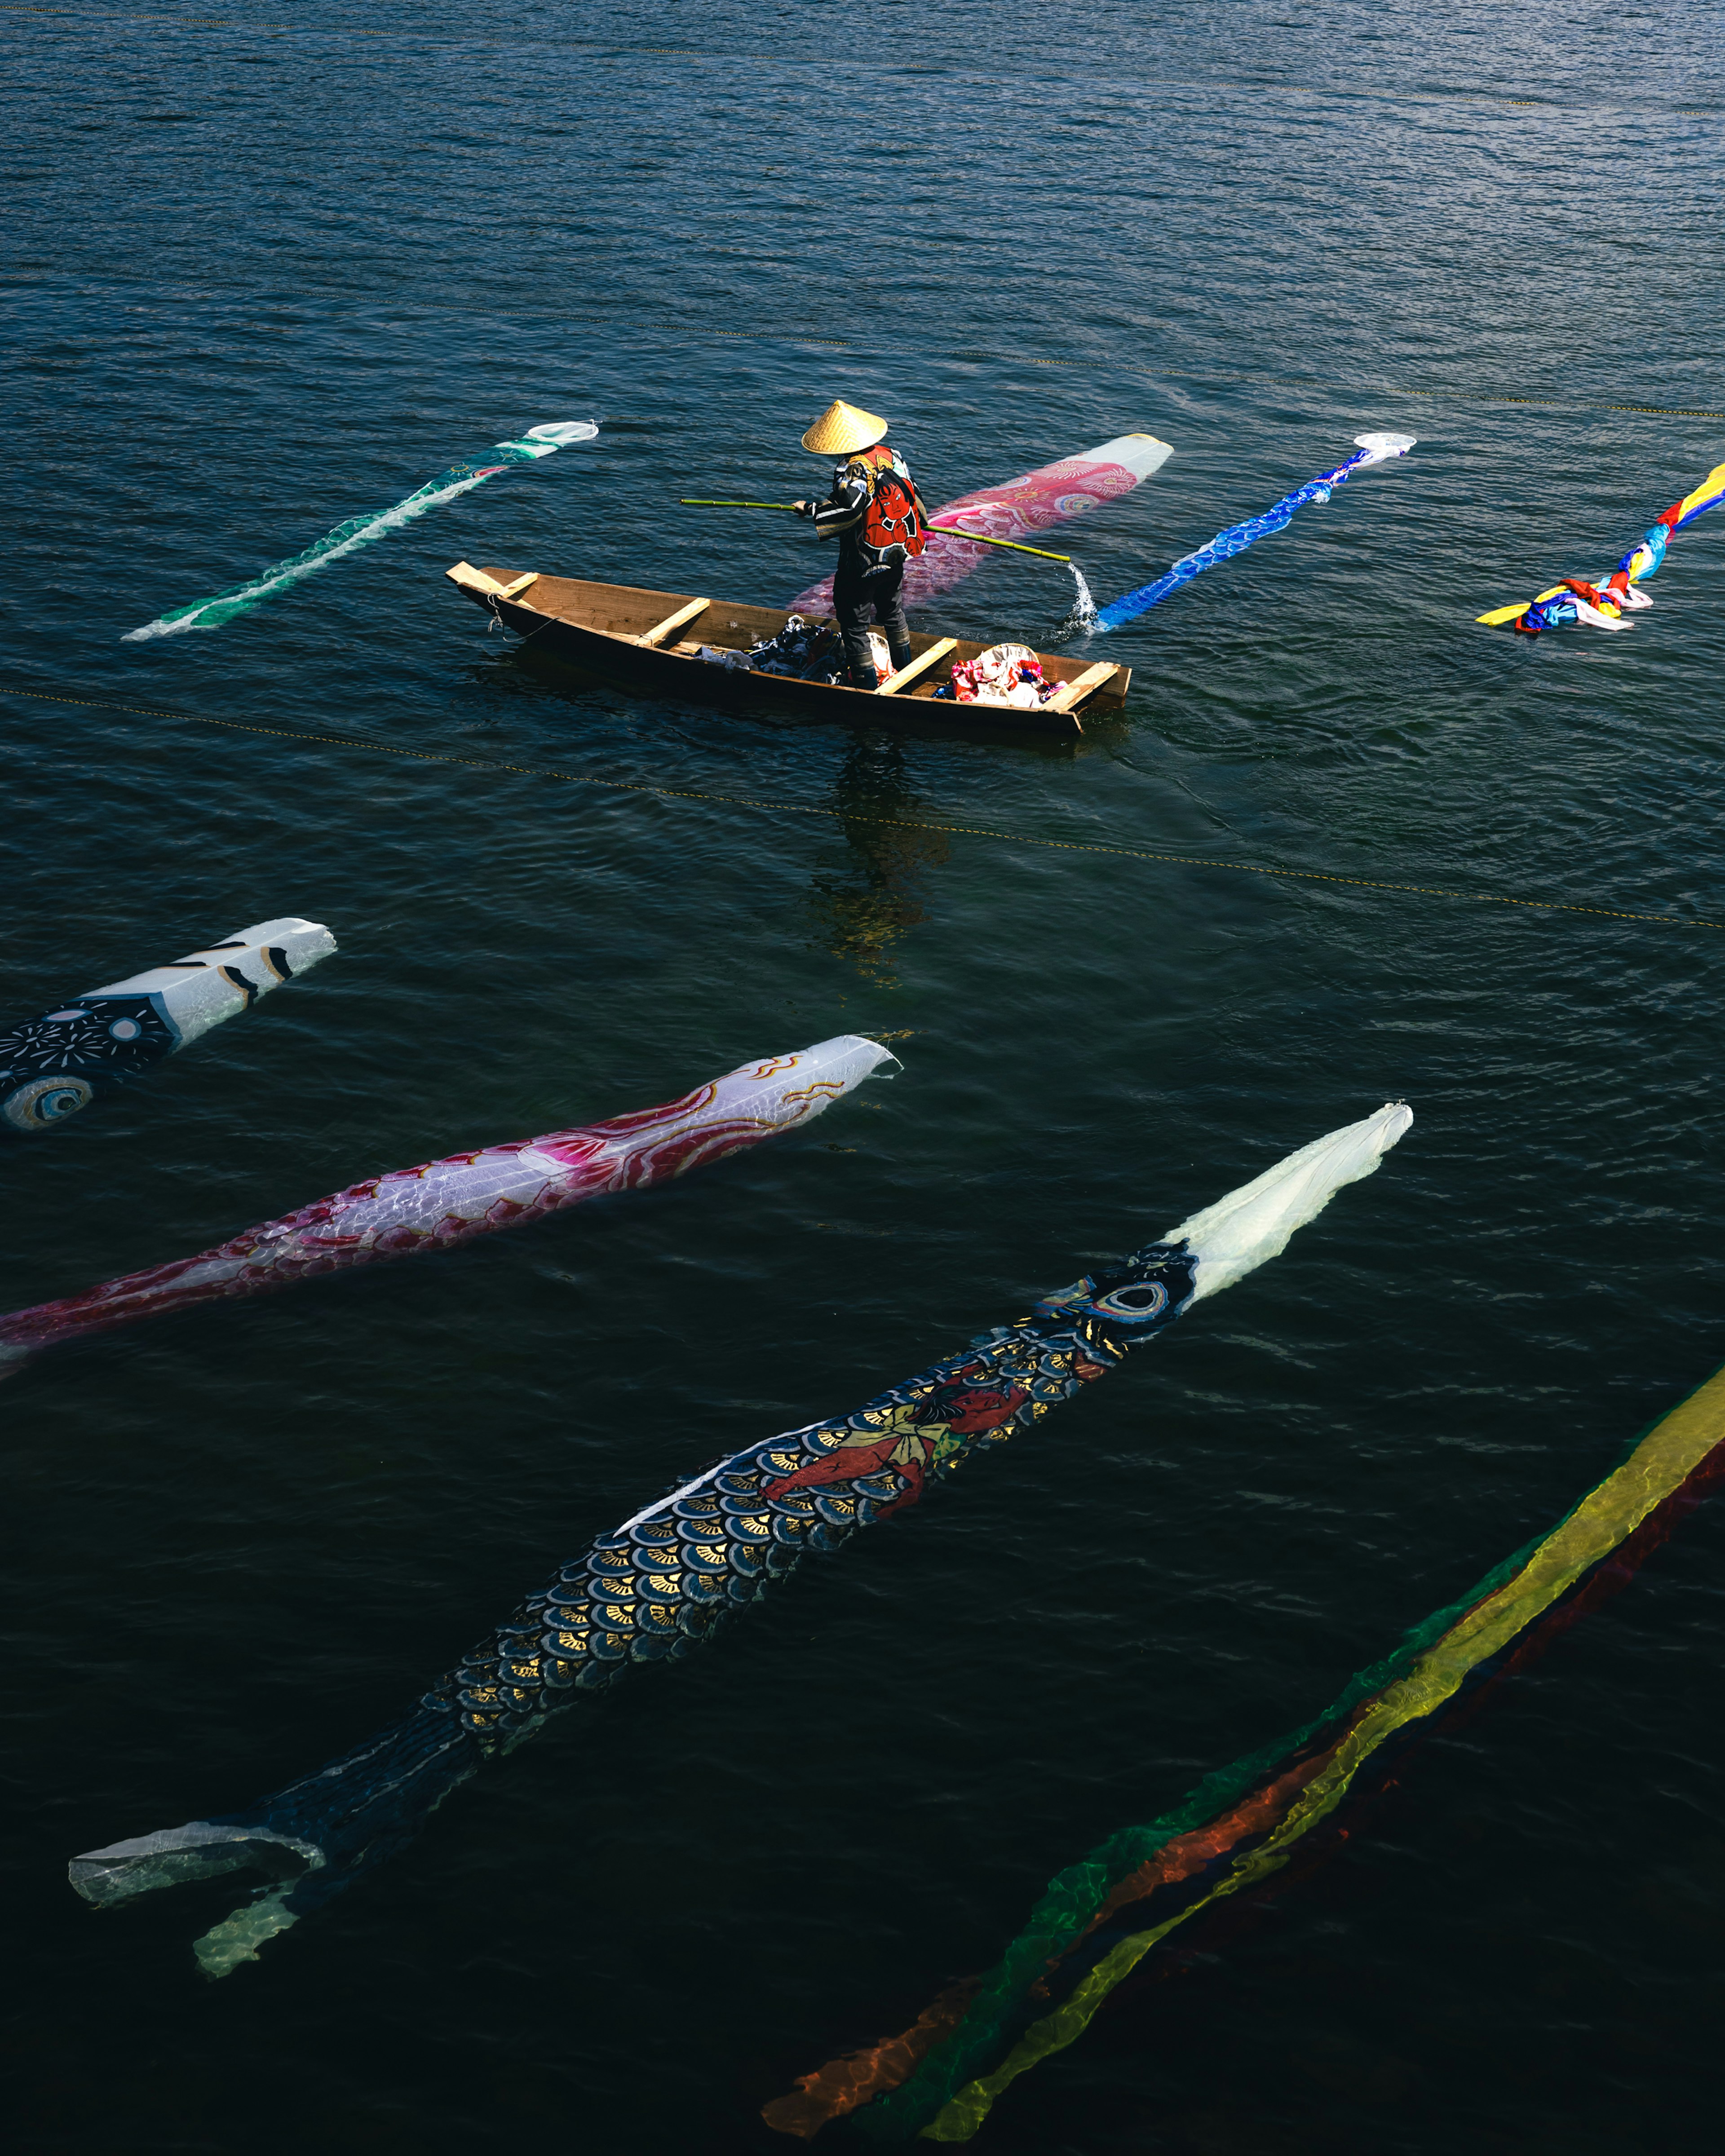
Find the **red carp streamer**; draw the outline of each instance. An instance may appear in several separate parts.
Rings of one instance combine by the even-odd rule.
[[[1287,1863],[1297,1843],[1337,1810],[1368,1760],[1387,1743],[1427,1723],[1471,1681],[1516,1668],[1551,1633],[1603,1600],[1725,1471],[1725,1369],[1656,1424],[1622,1463],[1554,1529],[1499,1567],[1462,1599],[1429,1617],[1384,1661],[1358,1674],[1332,1707],[1291,1736],[1209,1777],[1173,1813],[1117,1834],[1052,1881],[1025,1928],[954,2016],[965,1988],[947,1990],[909,2031],[800,2078],[802,2094],[769,2103],[762,2114],[770,2126],[807,2138],[830,2118],[856,2110],[855,2126],[875,2140],[968,2141],[1014,2078],[1081,2035],[1105,1999],[1163,1938],[1198,1912],[1258,1885]]]
[[[989,488],[979,489],[943,505],[931,513],[937,532],[924,553],[907,564],[902,588],[907,606],[922,604],[963,582],[993,551],[937,529],[941,522],[957,524],[991,537],[1020,542],[1135,488],[1173,453],[1169,445],[1145,433],[1125,435]],[[824,618],[833,613],[831,575],[809,587],[790,603],[792,610]]]
[[[205,1301],[252,1295],[364,1264],[450,1248],[608,1193],[646,1187],[716,1162],[806,1121],[894,1057],[880,1044],[849,1034],[747,1065],[670,1102],[584,1127],[475,1149],[375,1177],[242,1233],[200,1254],[119,1277],[69,1297],[0,1315],[0,1378],[42,1348]]]

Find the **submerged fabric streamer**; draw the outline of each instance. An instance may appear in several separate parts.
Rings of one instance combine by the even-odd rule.
[[[131,1081],[336,950],[335,937],[322,924],[290,916],[254,925],[187,957],[72,998],[67,1004],[0,1033],[0,1132],[22,1135],[42,1132]]]
[[[477,1149],[379,1176],[245,1231],[197,1255],[120,1277],[72,1296],[0,1316],[0,1378],[43,1348],[203,1301],[253,1295],[362,1264],[452,1247],[604,1194],[665,1181],[806,1122],[893,1057],[885,1046],[856,1036],[839,1036],[803,1050],[754,1061],[671,1102],[592,1125]]]
[[[1466,1596],[1427,1619],[1384,1661],[1358,1674],[1332,1707],[1290,1736],[1207,1778],[1172,1813],[1114,1835],[1052,1881],[1022,1932],[956,2012],[954,1991],[944,1993],[911,2031],[801,2077],[801,2092],[765,2107],[768,2123],[806,2138],[829,2119],[866,2104],[855,2122],[870,2138],[968,2140],[1012,2080],[1081,2035],[1105,1998],[1165,1936],[1200,1910],[1259,1884],[1286,1864],[1296,1844],[1337,1809],[1368,1758],[1428,1721],[1468,1685],[1527,1650],[1535,1625],[1561,1621],[1656,1539],[1664,1522],[1725,1464],[1725,1369],[1653,1426],[1619,1467],[1551,1532],[1498,1567]]]
[[[243,583],[170,612],[122,637],[121,641],[143,641],[190,630],[217,628],[280,590],[467,491],[516,463],[542,458],[570,444],[594,439],[599,430],[595,422],[549,423],[528,429],[523,438],[493,444],[488,460],[458,463],[387,511],[347,519],[300,554],[266,568]]]
[[[1242,552],[1259,539],[1286,526],[1297,510],[1308,504],[1328,502],[1333,490],[1357,470],[1407,454],[1417,439],[1392,433],[1373,433],[1355,437],[1358,452],[1335,470],[1319,475],[1281,499],[1264,513],[1228,528],[1191,554],[1182,558],[1160,578],[1126,594],[1096,612],[1095,628],[1105,633],[1135,619],[1203,571]]]
[[[1512,626],[1517,633],[1535,637],[1547,629],[1584,624],[1614,631],[1635,626],[1620,618],[1624,611],[1645,609],[1654,602],[1636,587],[1654,575],[1662,563],[1671,537],[1703,512],[1725,501],[1725,464],[1721,464],[1692,491],[1660,516],[1609,574],[1594,580],[1568,578],[1532,600],[1498,608],[1476,618],[1483,625]]]
[[[109,1904],[150,1889],[249,1866],[276,1880],[196,1943],[205,1973],[219,1977],[404,1842],[444,1796],[576,1695],[611,1684],[629,1663],[681,1657],[732,1607],[748,1602],[809,1550],[833,1551],[855,1532],[916,1502],[928,1479],[943,1480],[979,1445],[1001,1443],[1109,1369],[1201,1300],[1271,1257],[1347,1183],[1371,1173],[1412,1120],[1408,1108],[1394,1105],[1309,1145],[1102,1276],[1082,1279],[856,1410],[747,1446],[641,1509],[563,1568],[430,1690],[408,1717],[339,1759],[249,1807],[83,1854],[69,1865],[71,1883],[90,1902]]]
[[[1126,434],[993,487],[975,490],[932,511],[933,523],[962,524],[990,537],[1021,542],[1132,490],[1174,454],[1170,445],[1148,434]],[[947,534],[932,536],[925,553],[907,563],[901,592],[906,606],[920,605],[966,579],[993,550]],[[793,610],[828,617],[834,612],[830,575],[789,602]]]

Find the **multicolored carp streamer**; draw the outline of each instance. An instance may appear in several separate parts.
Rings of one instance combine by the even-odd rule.
[[[931,512],[933,523],[962,524],[993,538],[1023,541],[1135,488],[1173,454],[1172,446],[1146,433],[1122,436],[994,487],[969,493]],[[947,535],[932,537],[926,552],[907,564],[901,593],[907,607],[920,604],[965,580],[992,550]],[[831,615],[833,581],[829,575],[790,601],[791,609],[805,614]]]
[[[1584,624],[1613,631],[1635,626],[1620,618],[1625,610],[1642,610],[1652,605],[1652,598],[1635,588],[1655,574],[1663,561],[1671,538],[1699,515],[1725,501],[1725,463],[1716,466],[1699,486],[1660,516],[1609,575],[1593,580],[1568,578],[1530,601],[1498,608],[1476,618],[1483,625],[1511,625],[1518,633],[1535,637],[1547,629]]]
[[[599,429],[594,422],[547,423],[528,429],[523,438],[494,444],[486,459],[457,463],[387,511],[347,519],[299,555],[267,567],[244,583],[176,609],[123,636],[122,641],[142,641],[194,629],[218,628],[275,593],[465,492],[516,463],[542,458],[570,444],[594,439]]]
[[[119,1088],[336,950],[336,940],[326,926],[289,916],[253,926],[187,957],[74,997],[67,1004],[0,1033],[0,1132],[39,1133]]]
[[[275,1881],[196,1943],[204,1972],[219,1977],[403,1843],[447,1793],[576,1696],[610,1685],[629,1663],[680,1658],[732,1607],[749,1602],[809,1550],[834,1551],[857,1530],[901,1510],[980,1446],[1002,1442],[1115,1365],[1193,1306],[1271,1257],[1347,1183],[1370,1173],[1412,1120],[1407,1107],[1394,1106],[1312,1143],[1104,1274],[1081,1280],[854,1412],[757,1442],[699,1473],[633,1515],[530,1597],[398,1722],[331,1763],[249,1807],[86,1853],[70,1863],[71,1883],[90,1902],[105,1905],[153,1888],[251,1865]]]
[[[1194,552],[1182,558],[1158,578],[1120,597],[1096,612],[1094,626],[1104,633],[1132,620],[1204,570],[1240,552],[1262,537],[1286,527],[1296,511],[1307,504],[1328,502],[1333,490],[1345,482],[1353,471],[1407,454],[1417,439],[1392,433],[1372,433],[1355,437],[1359,451],[1337,468],[1319,475],[1282,498],[1263,514],[1228,528]]]
[[[880,1043],[850,1035],[748,1064],[669,1103],[584,1127],[473,1150],[377,1177],[245,1231],[199,1255],[117,1278],[72,1296],[0,1316],[0,1378],[44,1348],[201,1302],[250,1296],[362,1265],[450,1248],[610,1192],[644,1188],[722,1158],[807,1121],[893,1057]]]
[[[1081,2035],[1105,1999],[1163,1938],[1199,1912],[1259,1885],[1286,1864],[1297,1843],[1337,1810],[1369,1759],[1409,1741],[1463,1690],[1521,1661],[1546,1630],[1568,1621],[1628,1577],[1679,1513],[1725,1471],[1725,1369],[1654,1425],[1621,1464],[1553,1530],[1508,1559],[1458,1601],[1428,1617],[1388,1658],[1357,1675],[1332,1707],[1291,1735],[1206,1778],[1172,1813],[1117,1834],[1053,1879],[1021,1933],[988,1974],[945,1991],[908,2031],[799,2077],[798,2092],[768,2105],[762,2116],[778,2131],[809,2138],[830,2119],[864,2106],[855,2123],[873,2139],[967,2141],[1014,2079]]]

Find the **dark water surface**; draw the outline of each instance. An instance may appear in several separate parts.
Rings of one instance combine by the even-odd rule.
[[[334,927],[341,953],[126,1099],[1,1161],[0,1308],[183,1254],[362,1174],[664,1099],[750,1056],[843,1031],[910,1029],[899,1081],[866,1089],[808,1132],[647,1198],[630,1198],[447,1259],[193,1315],[45,1359],[6,1388],[7,2104],[15,2146],[83,2153],[791,2147],[755,2114],[831,2054],[899,2028],[1017,1929],[1045,1877],[1204,1773],[1297,1724],[1357,1668],[1553,1521],[1614,1464],[1626,1441],[1725,1358],[1715,1072],[1725,934],[1718,683],[1725,664],[1725,515],[1675,547],[1634,634],[1523,646],[1471,625],[1483,608],[1609,562],[1725,453],[1717,10],[884,4],[513,11],[269,3],[222,16],[1,12],[14,245],[10,259],[5,1012],[12,1017],[279,912]],[[1426,1744],[1349,1838],[1227,1933],[1195,1928],[1001,2104],[978,2144],[1004,2152],[1613,2152],[1715,2147],[1725,1984],[1725,1507],[1702,1507],[1629,1589],[1465,1725]],[[74,1852],[230,1808],[335,1754],[403,1708],[558,1562],[684,1470],[766,1431],[845,1409],[1319,1132],[1405,1095],[1418,1120],[1281,1259],[1074,1405],[881,1532],[808,1568],[678,1669],[580,1706],[447,1804],[407,1852],[228,1980],[207,1984],[188,1943],[233,1903],[221,1885],[90,1912],[65,1882]],[[1070,754],[990,742],[807,731],[581,687],[485,634],[439,574],[465,557],[761,600],[788,596],[812,557],[781,522],[691,519],[679,493],[784,496],[819,477],[796,448],[835,395],[886,412],[933,501],[1132,428],[1178,453],[1127,501],[1074,531],[1099,599],[1339,459],[1362,428],[1419,434],[1404,461],[1205,578],[1107,647],[1137,670],[1126,719]],[[455,459],[564,417],[609,421],[593,444],[496,480],[218,633],[122,645],[122,632],[385,506]],[[1002,558],[929,613],[928,627],[1045,637],[1070,594],[1062,572]],[[299,745],[159,711],[835,813],[666,799],[372,751]],[[1058,850],[1071,840],[1607,911],[1537,910]]]

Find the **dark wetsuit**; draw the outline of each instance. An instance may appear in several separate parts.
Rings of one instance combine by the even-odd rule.
[[[870,619],[885,632],[894,670],[909,664],[911,653],[901,593],[905,561],[875,562],[862,537],[870,490],[867,470],[857,458],[835,465],[832,493],[812,511],[816,530],[824,537],[838,537],[839,552],[834,582],[834,609],[842,634],[853,685],[866,688],[878,685],[879,678],[867,633]],[[896,463],[908,481],[908,470],[901,459]]]

